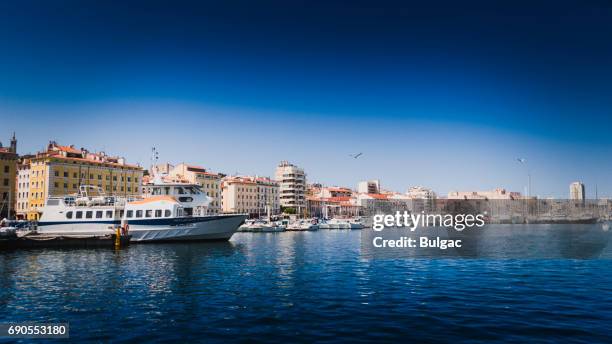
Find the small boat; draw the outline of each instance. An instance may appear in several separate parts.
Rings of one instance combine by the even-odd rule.
[[[348,220],[349,226],[350,224],[350,229],[362,229],[365,227],[361,220],[361,218],[357,217],[356,218],[352,218]]]
[[[298,220],[291,223],[287,226],[287,230],[290,231],[314,231],[319,229],[319,225],[316,222],[316,220]]]
[[[351,225],[348,220],[342,219],[334,218],[325,221],[319,225],[319,228],[324,229],[351,229]]]
[[[260,220],[247,220],[244,225],[241,226],[238,231],[243,232],[281,232],[285,230],[285,226],[276,222],[272,221]]]

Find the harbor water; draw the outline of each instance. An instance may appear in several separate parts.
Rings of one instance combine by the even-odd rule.
[[[208,342],[365,342],[375,340],[385,342],[480,342],[501,341],[524,342],[612,342],[612,259],[606,256],[587,259],[503,259],[450,257],[381,259],[364,257],[361,251],[361,231],[333,231],[268,233],[237,233],[230,242],[133,245],[124,249],[43,249],[0,251],[0,323],[24,322],[69,323],[71,340],[155,342],[185,341]]]

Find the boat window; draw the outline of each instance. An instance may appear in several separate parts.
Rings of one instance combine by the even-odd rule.
[[[158,209],[159,210],[155,210],[155,217],[157,218],[162,217],[162,210]]]
[[[124,210],[119,210],[119,218],[123,218],[124,212]]]
[[[71,211],[70,211],[66,213],[66,218],[71,219],[72,219],[73,212]]]
[[[161,193],[161,189],[157,188],[153,188],[152,191],[152,195],[160,195]]]
[[[81,219],[82,217],[82,211],[77,211],[76,214],[76,219]]]
[[[103,211],[96,211],[96,218],[99,219],[103,217]]]
[[[86,217],[87,219],[91,219],[93,216],[93,211],[86,211]]]
[[[181,187],[177,187],[176,190],[177,188],[177,193],[180,194],[185,194],[185,192],[183,188]]]
[[[145,217],[149,218],[152,217],[153,213],[153,211],[151,210],[146,210],[145,213]]]
[[[141,210],[137,210],[136,213],[136,218],[142,218],[143,216],[143,211]]]
[[[165,189],[165,194],[168,195],[169,193],[170,188],[168,187],[163,188]]]
[[[171,211],[169,210],[165,210],[164,215],[166,217],[170,217],[171,215]]]
[[[129,218],[132,218],[133,216],[133,210],[127,210],[127,216],[125,217]]]
[[[113,216],[113,211],[111,210],[107,210],[106,213],[106,218],[112,218]]]

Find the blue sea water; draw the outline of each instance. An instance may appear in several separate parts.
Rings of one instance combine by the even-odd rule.
[[[71,341],[118,342],[372,342],[571,342],[612,342],[612,259],[512,259],[446,258],[370,259],[361,255],[360,230],[275,233],[238,233],[228,243],[196,243],[135,245],[118,251],[109,249],[0,251],[0,322],[69,322]]]

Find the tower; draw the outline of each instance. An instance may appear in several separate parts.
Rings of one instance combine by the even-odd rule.
[[[10,152],[15,153],[17,153],[17,140],[14,131],[10,144]]]

